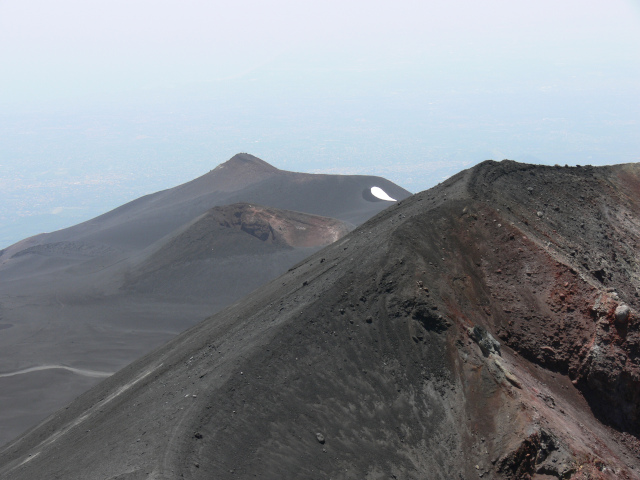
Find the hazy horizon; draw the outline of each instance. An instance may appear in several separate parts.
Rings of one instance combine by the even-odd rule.
[[[240,152],[252,153],[279,168],[298,171],[381,175],[414,192],[429,188],[450,175],[486,159],[509,159],[542,164],[608,164],[640,161],[640,2],[632,0],[607,2],[545,1],[522,5],[507,1],[475,2],[330,2],[309,5],[291,1],[222,3],[197,1],[189,2],[112,1],[0,2],[0,206],[0,248],[34,234],[76,224],[138,197],[191,180]]]

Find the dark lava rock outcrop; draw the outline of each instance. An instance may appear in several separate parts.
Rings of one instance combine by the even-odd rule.
[[[636,255],[640,234],[640,169],[638,165],[591,168],[540,167],[505,161],[485,162],[392,207],[275,280],[115,374],[0,452],[0,477],[10,479],[53,478],[118,479],[229,478],[448,479],[640,479],[638,401],[639,268]]]

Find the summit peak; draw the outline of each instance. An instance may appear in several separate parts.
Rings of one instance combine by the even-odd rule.
[[[243,188],[251,184],[261,181],[274,175],[278,175],[281,171],[277,168],[264,161],[259,158],[247,153],[238,153],[206,174],[193,181],[201,185],[207,191],[215,190],[220,191],[231,191]]]
[[[217,168],[256,169],[256,168],[264,170],[274,171],[278,170],[277,168],[264,161],[259,158],[247,153],[238,153],[232,157],[232,158],[218,166]]]

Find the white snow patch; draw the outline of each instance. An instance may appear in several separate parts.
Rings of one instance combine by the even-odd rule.
[[[371,188],[371,194],[375,197],[382,200],[395,202],[397,200],[389,196],[384,190],[379,187],[375,186]]]

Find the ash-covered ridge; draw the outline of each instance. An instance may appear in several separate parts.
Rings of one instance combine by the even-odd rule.
[[[408,478],[601,479],[640,478],[638,431],[638,267],[634,252],[640,238],[639,165],[569,168],[543,167],[505,162],[485,162],[450,179],[435,188],[403,200],[275,280],[114,375],[0,452],[0,475],[4,478],[162,479],[167,478]]]

